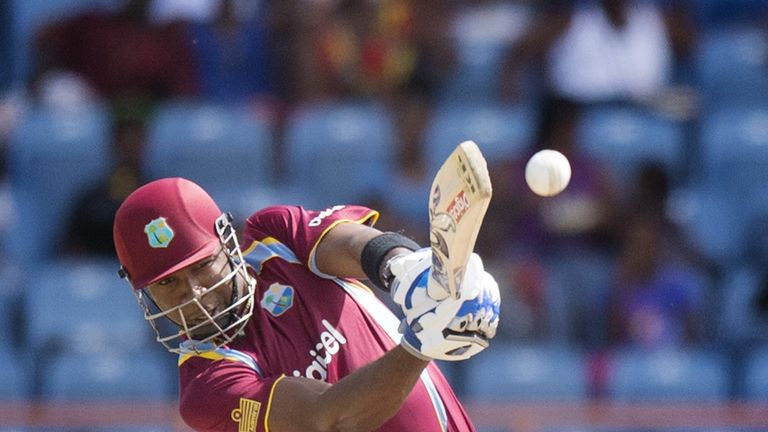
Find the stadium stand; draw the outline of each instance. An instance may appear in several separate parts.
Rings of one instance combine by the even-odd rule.
[[[106,175],[110,164],[110,121],[106,109],[98,104],[64,110],[33,108],[25,114],[22,122],[11,137],[9,153],[9,179],[12,184],[12,195],[17,213],[9,230],[18,234],[7,237],[7,255],[20,264],[28,264],[35,259],[50,259],[63,242],[63,230],[67,221],[62,215],[69,215],[74,204],[73,199],[82,189]]]
[[[580,351],[563,345],[542,346],[528,345],[524,346],[498,343],[492,349],[468,363],[465,384],[467,397],[472,400],[487,401],[527,402],[540,401],[579,401],[587,396],[586,358]]]
[[[705,401],[712,402],[723,401],[728,397],[729,385],[727,364],[723,356],[716,352],[699,349],[684,350],[670,348],[657,350],[625,349],[614,354],[612,360],[612,369],[607,387],[608,395],[612,400],[641,402],[658,401]]]
[[[322,208],[339,203],[362,202],[378,197],[385,193],[392,193],[387,187],[391,182],[396,154],[394,125],[390,113],[382,105],[375,103],[341,101],[325,104],[310,104],[300,107],[292,113],[287,122],[285,132],[285,157],[288,182],[287,187],[303,196],[303,204]]]

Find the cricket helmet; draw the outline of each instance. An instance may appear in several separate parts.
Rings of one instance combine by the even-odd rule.
[[[181,178],[163,178],[142,186],[127,197],[116,213],[113,229],[115,247],[121,266],[119,274],[130,283],[147,319],[158,334],[158,340],[172,352],[179,352],[179,342],[186,341],[185,346],[195,349],[213,344],[214,348],[231,341],[242,329],[252,313],[255,280],[248,272],[228,213],[223,213],[207,192],[191,181]],[[207,287],[193,298],[166,310],[160,310],[150,296],[146,286],[162,280],[185,267],[216,254],[220,250],[225,253],[229,262],[229,273],[211,287]],[[208,293],[229,285],[233,289],[230,306],[212,316],[202,305],[199,300]],[[193,303],[200,309],[195,312],[208,318],[203,322],[194,324],[187,322],[182,309],[188,310]],[[179,312],[181,322],[171,321],[168,314]],[[206,329],[206,334],[199,334],[200,329]],[[169,326],[166,320],[176,325]]]

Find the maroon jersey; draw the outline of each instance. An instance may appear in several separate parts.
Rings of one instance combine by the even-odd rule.
[[[315,247],[331,228],[340,223],[374,223],[379,215],[374,211],[360,206],[337,206],[318,212],[297,207],[277,206],[259,211],[249,218],[244,234],[243,249],[246,260],[254,269],[257,277],[254,314],[245,328],[245,335],[226,347],[201,352],[183,351],[180,357],[180,410],[185,421],[195,429],[245,432],[268,431],[271,397],[274,389],[285,376],[305,377],[334,383],[359,368],[379,358],[399,342],[398,320],[389,310],[364,284],[352,279],[340,279],[321,273],[315,264]],[[431,362],[397,414],[380,427],[379,432],[417,432],[474,431],[466,413],[437,367]]]

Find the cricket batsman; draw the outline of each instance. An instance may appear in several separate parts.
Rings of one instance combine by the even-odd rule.
[[[192,428],[201,431],[268,432],[354,431],[415,432],[463,432],[475,430],[466,412],[432,359],[464,360],[486,348],[498,325],[499,297],[498,286],[477,255],[470,256],[459,298],[432,299],[426,289],[432,261],[431,253],[403,235],[372,228],[379,214],[363,206],[339,205],[318,212],[290,206],[272,206],[254,213],[247,221],[239,243],[229,214],[222,212],[210,196],[195,183],[181,178],[164,178],[141,186],[125,200],[114,218],[114,237],[121,275],[130,283],[147,319],[157,333],[157,340],[179,357],[181,418]],[[368,279],[379,288],[389,291],[404,315],[399,319],[359,280]]]

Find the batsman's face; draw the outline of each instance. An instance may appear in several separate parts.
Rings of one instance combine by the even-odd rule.
[[[221,317],[227,314],[222,313],[230,304],[233,293],[233,284],[231,280],[220,284],[223,278],[232,271],[225,253],[221,251],[213,255],[186,267],[155,283],[148,286],[148,290],[157,306],[164,311],[169,311],[168,318],[178,325],[190,328],[207,321],[211,323],[193,331],[192,336],[201,336],[215,332],[215,327],[210,317]],[[173,311],[179,304],[184,306]]]

